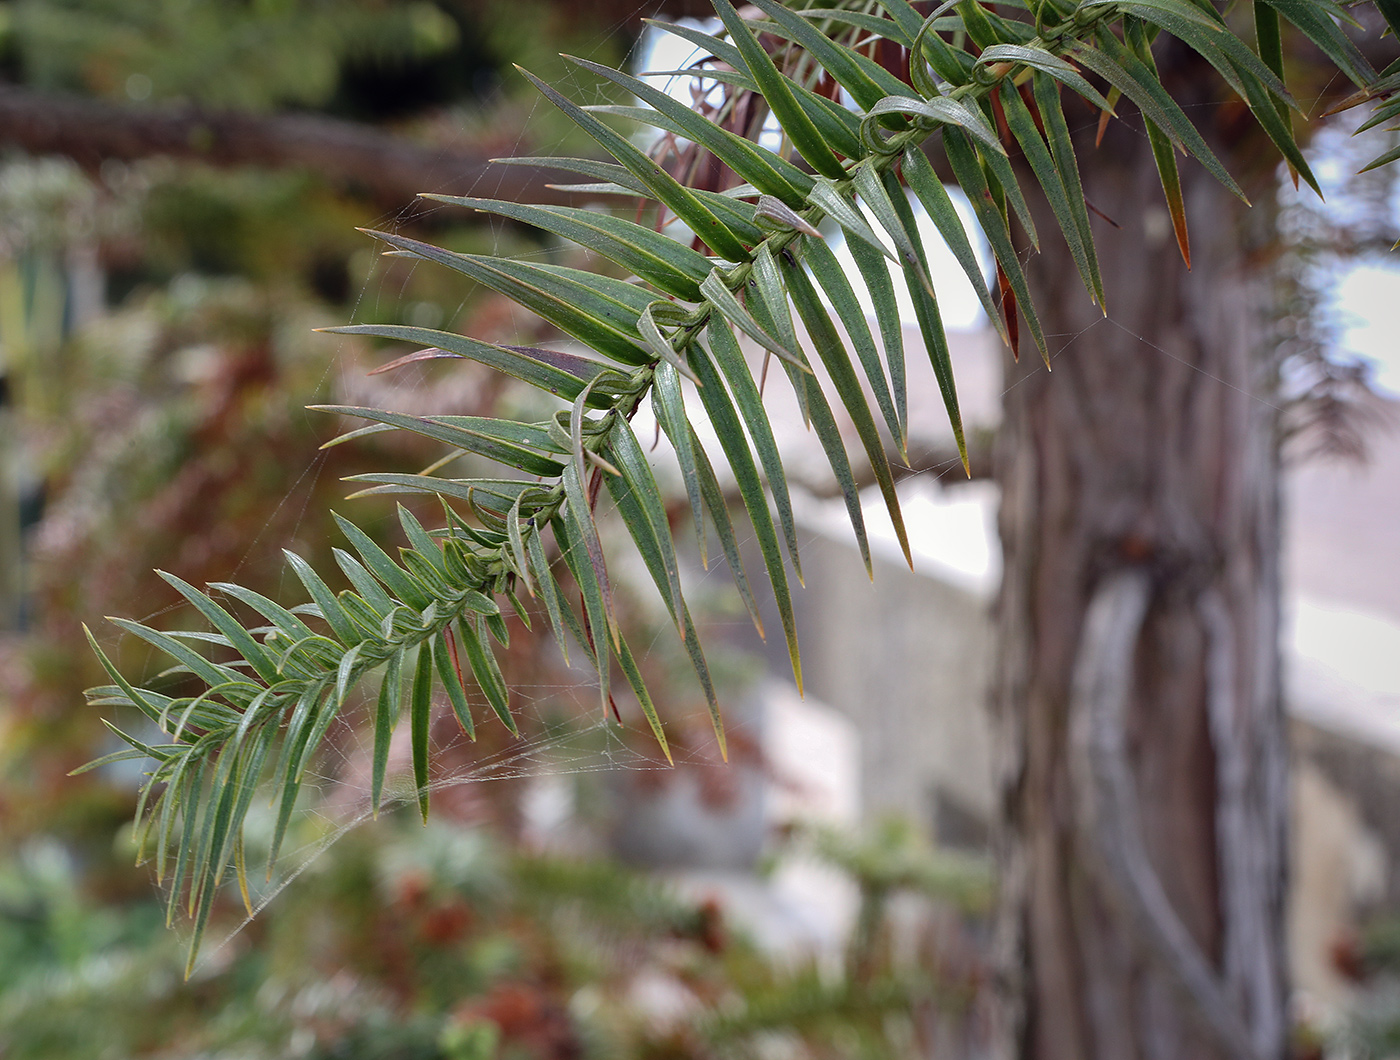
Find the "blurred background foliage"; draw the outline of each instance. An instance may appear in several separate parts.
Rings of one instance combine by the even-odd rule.
[[[978,983],[970,968],[938,963],[932,934],[899,961],[888,931],[853,951],[845,967],[781,966],[727,929],[716,905],[680,899],[663,885],[605,861],[526,853],[489,832],[438,817],[426,829],[413,822],[355,831],[338,843],[263,914],[184,983],[182,942],[163,928],[154,903],[100,903],[82,890],[72,858],[54,841],[30,842],[0,877],[0,951],[6,971],[0,982],[0,1030],[8,1059],[138,1056],[484,1060],[489,1057],[889,1057],[926,1055],[928,1025],[955,1020],[971,1003]],[[892,897],[884,879],[860,880],[882,902]],[[885,853],[908,864],[913,855],[902,840]]]
[[[276,598],[284,584],[283,547],[327,568],[344,473],[426,465],[437,454],[400,434],[320,451],[342,426],[303,407],[316,401],[470,413],[521,400],[497,376],[431,366],[375,377],[373,349],[311,332],[363,316],[523,341],[543,340],[493,297],[465,291],[444,274],[377,257],[354,226],[389,224],[374,198],[315,170],[208,165],[153,155],[91,166],[12,152],[0,157],[0,835],[0,1055],[7,1060],[161,1057],[445,1058],[906,1056],[919,1047],[933,1014],[967,1009],[977,973],[970,965],[912,959],[889,939],[888,903],[899,894],[943,896],[971,910],[986,887],[975,871],[946,867],[898,827],[859,844],[829,836],[804,846],[859,887],[861,933],[840,968],[780,965],[731,931],[714,905],[686,899],[585,849],[568,860],[522,843],[521,784],[508,778],[450,789],[427,830],[395,819],[348,832],[184,983],[182,938],[170,931],[149,870],[133,866],[129,821],[138,777],[117,768],[67,775],[112,745],[80,691],[102,679],[79,628],[109,613],[183,625],[190,620],[153,566],[198,583],[230,577]],[[518,62],[551,81],[566,77],[558,51],[620,63],[641,28],[632,3],[525,0],[15,0],[0,4],[0,91],[14,88],[117,102],[132,108],[319,114],[383,129],[413,142],[513,153],[567,147],[568,132],[510,69]],[[519,629],[504,663],[511,686],[533,689],[525,741],[598,734],[555,650]],[[459,211],[402,217],[453,250],[558,253],[515,230],[468,224]],[[465,775],[512,752],[499,725],[442,757],[444,776]],[[664,693],[684,659],[649,655],[662,710],[701,717],[687,680]],[[705,722],[673,727],[680,758],[705,754],[711,739]],[[101,631],[104,646],[130,674],[147,662],[136,646]],[[716,675],[737,691],[754,668],[716,651]],[[299,842],[317,844],[330,818],[307,815]],[[632,602],[629,628],[666,619]],[[347,731],[341,769],[352,778],[359,761]],[[362,501],[356,521],[372,529],[377,501]],[[224,931],[244,918],[228,895]],[[714,599],[707,610],[721,623],[731,602]],[[601,92],[568,68],[574,90]]]

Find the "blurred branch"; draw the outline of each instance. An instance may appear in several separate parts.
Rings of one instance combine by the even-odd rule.
[[[558,172],[521,166],[491,166],[486,149],[424,145],[356,123],[305,114],[264,115],[183,108],[142,108],[0,85],[0,145],[20,149],[32,155],[65,155],[89,170],[109,159],[131,161],[160,155],[223,167],[253,166],[312,169],[334,183],[368,196],[387,209],[400,209],[417,203],[418,192],[489,195],[500,199],[546,203],[567,202],[571,196],[548,188],[547,181],[560,179]]]
[[[969,480],[991,479],[994,432],[978,428],[968,433],[967,442],[970,473],[964,474],[961,458],[952,441],[913,437],[908,441],[908,462],[891,446],[886,452],[892,477],[896,482],[923,474],[931,474],[949,486]],[[814,496],[823,499],[833,499],[843,496],[839,486],[833,477],[805,475],[795,464],[788,472],[789,479],[798,484]],[[852,474],[858,489],[864,489],[877,483],[871,464],[866,461],[852,461]]]
[[[951,440],[942,441],[925,438],[911,437],[908,442],[908,463],[904,463],[896,454],[890,453],[892,475],[898,481],[905,477],[929,473],[942,478],[945,485],[952,485],[961,481],[991,479],[994,432],[988,429],[974,428],[968,432],[966,442],[969,466],[965,474],[957,449]]]

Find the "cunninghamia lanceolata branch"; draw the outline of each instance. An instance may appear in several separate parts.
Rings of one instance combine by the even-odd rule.
[[[714,0],[723,33],[662,25],[698,46],[706,58],[683,74],[719,85],[778,117],[784,144],[776,151],[727,127],[735,107],[703,114],[624,72],[574,60],[635,95],[642,106],[582,107],[534,77],[533,82],[612,159],[512,159],[585,177],[573,191],[655,203],[655,227],[596,210],[436,195],[428,197],[527,223],[595,252],[631,273],[628,281],[549,264],[456,253],[392,233],[372,233],[396,254],[439,263],[502,294],[584,344],[595,356],[491,343],[440,330],[378,323],[328,329],[422,346],[396,363],[432,357],[473,359],[561,399],[566,407],[542,423],[329,406],[326,411],[370,421],[340,441],[381,430],[407,430],[505,466],[505,477],[453,479],[434,473],[357,475],[362,495],[418,493],[442,499],[445,524],[429,531],[400,508],[406,545],[395,560],[352,523],[339,520],[353,551],[335,552],[349,588],[337,593],[301,558],[287,556],[311,601],[290,609],[234,584],[211,588],[259,615],[265,624],[246,627],[213,596],[165,574],[214,630],[171,634],[122,619],[116,624],[172,658],[173,670],[203,690],[176,698],[130,684],[92,641],[114,684],[91,690],[95,705],[137,709],[170,738],[153,745],[113,728],[130,748],[99,761],[144,757],[155,762],[136,808],[142,845],[195,925],[192,959],[228,867],[244,883],[243,823],[254,796],[270,778],[278,811],[267,869],[275,863],[304,779],[333,721],[365,679],[377,673],[371,802],[381,801],[389,746],[407,679],[414,780],[421,812],[428,810],[428,719],[438,686],[469,736],[476,731],[469,686],[513,733],[509,694],[491,645],[508,641],[503,602],[529,624],[520,592],[538,600],[563,651],[582,651],[607,702],[615,661],[669,758],[665,735],[619,621],[594,508],[605,489],[664,602],[708,699],[721,749],[725,739],[712,681],[683,592],[670,524],[632,417],[647,397],[676,455],[705,561],[707,516],[757,629],[763,631],[723,489],[691,420],[682,381],[689,379],[717,437],[772,587],[799,688],[802,676],[787,571],[801,579],[795,524],[780,452],[738,336],[754,341],[785,375],[832,468],[869,570],[869,549],[855,477],[827,390],[848,416],[908,556],[884,435],[903,453],[909,436],[905,352],[890,263],[906,285],[964,464],[966,450],[948,345],[908,189],[948,245],[1004,338],[1015,344],[1020,313],[1043,356],[1048,354],[1011,225],[1039,246],[1012,149],[1049,205],[1091,299],[1103,306],[1104,290],[1062,98],[1065,88],[1111,118],[1123,98],[1136,105],[1152,139],[1183,255],[1188,251],[1175,152],[1191,154],[1235,194],[1239,188],[1158,78],[1150,44],[1165,32],[1198,52],[1242,98],[1302,180],[1317,186],[1293,135],[1278,43],[1280,14],[1317,45],[1361,89],[1349,103],[1378,99],[1377,121],[1395,115],[1400,69],[1377,73],[1333,20],[1342,13],[1332,0],[1254,0],[1259,52],[1245,44],[1208,0],[1031,0],[1030,4],[950,0],[923,16],[907,0],[800,11],[753,0],[762,17],[745,22],[729,0]],[[740,184],[720,190],[690,186],[602,119],[621,116],[706,152]],[[948,168],[969,200],[997,264],[1001,305],[992,296],[963,224],[926,154],[940,143]],[[848,276],[819,234],[823,221],[841,228],[875,309],[876,339]],[[895,71],[870,58],[884,39],[905,56]],[[820,379],[798,337],[794,308],[824,373]],[[696,246],[662,233],[672,218]],[[563,565],[577,592],[577,605],[556,569]],[[1377,0],[1388,21],[1396,16],[1394,0]],[[834,101],[842,91],[860,112]]]

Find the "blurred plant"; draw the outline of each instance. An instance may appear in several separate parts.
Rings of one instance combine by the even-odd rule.
[[[866,981],[880,968],[888,969],[891,952],[889,903],[900,891],[940,900],[965,915],[985,915],[990,912],[993,893],[992,869],[985,858],[930,847],[907,819],[893,817],[880,820],[874,827],[850,834],[828,829],[818,830],[811,839],[817,857],[845,872],[859,887],[860,905],[849,945],[847,975],[853,981]]]
[[[138,102],[172,100],[256,110],[281,105],[322,106],[331,100],[345,65],[377,59],[411,61],[441,54],[459,43],[459,26],[439,5],[423,0],[400,4],[367,3],[360,0],[317,2],[266,0],[251,5],[227,0],[194,4],[170,0],[153,3],[136,0],[12,0],[0,7],[6,42],[28,83],[44,89],[79,90]]]
[[[1311,1049],[1301,1055],[1321,1057],[1341,1057],[1347,1060],[1388,1060],[1400,1054],[1400,917],[1388,914],[1371,918],[1358,932],[1342,934],[1333,941],[1330,954],[1333,969],[1351,983],[1356,990],[1345,1011],[1327,1025],[1306,1028]]]
[[[913,1006],[957,1004],[958,988],[920,970],[883,967],[865,981],[831,978],[803,962],[773,961],[723,922],[716,905],[682,900],[665,885],[604,862],[561,859],[515,851],[480,831],[437,819],[425,830],[407,821],[349,836],[309,869],[297,889],[240,935],[222,945],[188,985],[181,986],[178,946],[159,926],[159,910],[149,901],[118,910],[82,900],[74,866],[53,848],[32,851],[0,880],[0,951],[8,981],[0,990],[0,1047],[8,1060],[96,1060],[101,1057],[316,1058],[320,1060],[457,1060],[767,1056],[779,1039],[792,1057],[907,1057]],[[867,868],[882,860],[868,849]]]

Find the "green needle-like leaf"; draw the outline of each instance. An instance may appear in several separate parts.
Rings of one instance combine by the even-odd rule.
[[[1100,27],[1095,36],[1096,47],[1076,42],[1069,47],[1072,57],[1120,90],[1142,109],[1144,115],[1153,121],[1179,145],[1196,157],[1221,184],[1247,204],[1249,200],[1180,108],[1146,66],[1111,33]]]
[[[280,777],[281,793],[278,803],[278,812],[267,860],[267,880],[271,879],[300,789],[300,779],[297,773],[297,767],[311,734],[312,722],[327,693],[326,685],[319,683],[307,689],[301,694],[284,733],[282,751],[273,775]]]
[[[702,565],[708,570],[707,538],[703,520],[703,504],[700,490],[696,458],[692,445],[678,373],[671,365],[664,363],[657,366],[652,395],[653,409],[658,422],[670,441],[675,452],[690,503]]]
[[[966,42],[966,32],[960,24],[952,27],[940,25],[938,15],[954,5],[947,0],[926,17],[916,13],[906,0],[890,0],[887,8],[906,31],[914,34],[911,50],[910,83],[926,98],[936,98],[942,94],[938,79],[956,86],[966,86],[972,79],[975,68],[975,58],[960,46]],[[957,47],[943,41],[939,29],[953,29]],[[938,75],[936,79],[929,74],[929,67]]]
[[[1008,156],[1002,151],[989,151],[979,146],[976,151],[984,166],[985,174],[999,208],[1004,214],[1006,205],[1010,205],[1027,236],[1035,253],[1040,251],[1039,237],[1029,206],[1021,191],[1020,182],[1013,170]]]
[[[1068,125],[1061,102],[1059,88],[1049,77],[1038,74],[1033,79],[1033,93],[1056,168],[1065,190],[1066,200],[1088,257],[1094,297],[1100,307],[1106,309],[1103,284],[1077,162]]]
[[[637,315],[653,296],[638,287],[613,278],[557,266],[446,251],[423,242],[384,232],[370,232],[374,237],[415,256],[447,266],[503,294],[598,351],[628,366],[638,366],[648,361],[636,328]]]
[[[239,763],[234,780],[237,786],[237,795],[226,836],[218,861],[220,875],[225,871],[231,854],[235,856],[235,864],[246,907],[249,903],[246,879],[246,872],[241,853],[241,839],[244,822],[259,785],[267,758],[279,731],[274,717],[279,711],[279,701],[269,694],[268,708],[259,719],[259,727],[253,731],[249,740],[245,760]],[[215,885],[220,881],[216,876]]]
[[[212,686],[241,682],[243,675],[229,667],[214,664],[168,635],[129,620],[114,617],[109,620],[126,631],[133,634],[174,658],[199,679]]]
[[[516,498],[506,519],[508,540],[515,569],[521,577],[530,596],[535,596],[534,581],[521,524],[523,516],[522,505],[524,493]]]
[[[878,237],[852,202],[832,182],[817,181],[809,195],[809,200],[840,225],[847,234],[873,248],[892,260],[899,261],[897,255]]]
[[[721,37],[706,32],[694,25],[684,25],[647,18],[642,20],[645,24],[687,41],[699,49],[702,54],[712,55],[721,62],[737,71],[745,70],[745,63],[739,49]]]
[[[733,170],[739,177],[764,193],[774,195],[794,206],[801,203],[813,179],[798,168],[772,152],[715,124],[678,100],[641,80],[604,65],[571,56],[564,56],[570,61],[628,90],[652,108],[673,132],[703,146]]]
[[[1257,79],[1242,75],[1244,95],[1254,115],[1281,153],[1291,169],[1321,196],[1321,188],[1293,134],[1291,126],[1291,115],[1285,107],[1282,112],[1275,102],[1280,98],[1269,90]]]
[[[89,627],[84,624],[83,631],[90,648],[97,657],[100,663],[132,705],[138,708],[152,721],[161,724],[162,712],[156,707],[124,677],[101,648]]]
[[[844,270],[824,240],[810,239],[803,242],[803,259],[835,311],[860,360],[866,377],[890,432],[903,453],[907,453],[907,425],[897,413],[865,314]],[[891,371],[903,384],[903,352],[902,343],[897,346],[898,369],[892,362]]]
[[[611,433],[612,451],[623,474],[618,477],[608,476],[607,484],[618,510],[667,606],[705,693],[717,738],[723,750],[724,736],[716,695],[694,622],[681,592],[678,566],[671,540],[669,526],[658,498],[656,484],[636,439],[623,421],[617,421]],[[616,647],[619,660],[623,659],[625,642],[619,637]]]
[[[1357,127],[1357,133],[1363,132],[1382,124],[1400,117],[1400,98],[1393,98],[1387,102],[1377,105],[1370,118]],[[1396,0],[1399,5],[1400,0]]]
[[[795,264],[785,263],[783,272],[795,304],[823,364],[827,370],[841,402],[855,427],[882,493],[905,558],[912,570],[912,559],[906,531],[884,447],[855,372],[839,335],[805,272]],[[857,538],[863,537],[863,521],[857,528]]]
[[[461,640],[472,671],[487,701],[499,719],[513,736],[519,737],[519,731],[509,709],[509,697],[508,688],[485,634],[484,623],[481,617],[468,618],[464,616],[456,625],[456,630]]]
[[[398,718],[401,689],[401,674],[403,654],[397,651],[389,658],[380,688],[374,718],[374,739],[372,755],[371,804],[373,812],[377,816],[380,805],[390,747],[390,739]]]
[[[1048,366],[1049,356],[1042,329],[1005,219],[993,201],[990,187],[978,162],[974,147],[961,131],[949,129],[944,134],[945,153],[977,217],[994,255],[1004,270],[1030,327],[1033,338]],[[941,325],[933,329],[934,334],[942,334]]]
[[[691,447],[696,459],[697,476],[705,506],[710,515],[737,589],[760,638],[766,640],[766,632],[745,571],[726,500],[710,461],[692,427],[687,424]]]
[[[432,640],[433,659],[453,712],[469,739],[476,740],[474,722],[466,697],[459,659],[448,626]]]
[[[759,86],[769,106],[803,158],[819,173],[831,178],[841,179],[845,174],[842,165],[797,99],[792,84],[779,70],[729,0],[713,0],[715,7],[743,61],[741,68],[748,71]]]
[[[418,417],[380,409],[333,405],[308,406],[314,410],[371,420],[406,430],[491,459],[530,475],[557,477],[563,466],[561,462],[524,448],[521,443],[540,448],[554,449],[546,431],[533,431],[512,421],[496,420],[474,417]]]
[[[796,625],[785,571],[777,537],[756,467],[738,419],[728,400],[713,360],[702,347],[697,347],[693,362],[701,381],[699,392],[734,476],[753,527],[764,561],[783,625],[796,684],[802,690],[801,665],[797,642]],[[712,335],[723,330],[715,329]]]
[[[957,0],[955,7],[962,20],[966,35],[980,48],[993,47],[1002,40],[996,26],[989,17],[990,13],[974,0]]]
[[[356,497],[372,495],[409,493],[433,495],[443,495],[473,503],[477,508],[504,516],[521,493],[539,491],[539,484],[532,481],[516,480],[446,479],[431,475],[390,473],[371,473],[347,476],[344,481],[379,483],[380,485],[359,491],[351,496]]]
[[[599,160],[558,156],[511,156],[491,159],[494,164],[528,166],[534,168],[555,169],[588,177],[601,184],[615,185],[633,196],[651,197],[648,187],[623,166]]]
[[[337,525],[345,535],[370,571],[394,596],[390,597],[377,593],[371,597],[366,589],[357,583],[357,588],[366,595],[366,600],[386,613],[394,607],[394,597],[405,602],[416,610],[427,608],[431,598],[421,585],[393,561],[363,530],[337,513],[332,513]]]
[[[1101,301],[1097,280],[1098,272],[1092,241],[1086,244],[1070,203],[1064,182],[1050,150],[1037,128],[1035,120],[1016,88],[1004,82],[1000,93],[1003,111],[1009,128],[1019,144],[1055,216],[1086,289],[1096,302]]]
[[[1400,0],[1377,0],[1376,6],[1384,18],[1389,28],[1392,37],[1400,36]],[[1281,73],[1281,67],[1277,72]],[[1261,43],[1261,54],[1263,49]]]
[[[400,503],[395,509],[399,520],[411,547],[417,554],[431,563],[434,570],[440,575],[446,574],[446,570],[439,545],[428,533],[414,515]],[[514,421],[486,421],[491,424],[500,423],[510,423],[514,425]]]
[[[1113,107],[1073,66],[1059,57],[1041,48],[1010,44],[998,44],[985,49],[978,58],[979,67],[1004,62],[1028,66],[1073,89],[1097,108],[1112,113]]]
[[[570,418],[570,432],[574,451],[572,460],[563,471],[563,484],[567,510],[574,521],[580,542],[583,546],[595,581],[599,588],[603,606],[604,626],[594,633],[604,633],[615,642],[619,632],[616,623],[612,589],[588,494],[585,488],[583,477],[586,467],[582,437],[583,403],[582,397],[574,403]],[[606,648],[599,648],[599,655],[605,655]]]
[[[676,369],[689,378],[694,379],[693,373],[682,357],[673,347],[671,341],[660,329],[654,315],[657,308],[671,306],[669,302],[659,301],[648,306],[639,317],[639,331],[653,353],[660,359]]]
[[[957,211],[946,189],[921,149],[911,147],[904,153],[902,170],[906,180],[970,282],[988,318],[1007,342],[1005,327],[989,290],[985,276]]]
[[[431,646],[425,642],[419,647],[410,697],[410,722],[414,781],[422,822],[427,823],[429,807],[429,730],[431,717],[433,654]]]
[[[644,715],[668,763],[674,766],[674,761],[656,709],[647,689],[642,675],[626,639],[619,639],[617,655],[624,675],[638,700]],[[723,759],[727,762],[727,748],[722,726],[716,713],[715,720],[717,736]]]
[[[755,316],[755,321],[762,332],[776,335],[784,348],[793,351],[795,356],[785,364],[799,373],[811,373],[801,349],[793,325],[786,292],[773,257],[766,243],[756,250],[751,271],[746,286],[746,299]],[[800,385],[795,388],[804,423],[809,425],[810,417],[805,398],[806,385]]]
[[[867,291],[871,298],[885,351],[896,415],[906,435],[908,419],[907,393],[903,339],[903,324],[892,279],[885,258],[866,243],[859,241],[848,241],[847,246]]]
[[[859,107],[867,109],[884,96],[905,91],[906,85],[883,67],[853,49],[840,46],[820,30],[810,21],[773,0],[751,0],[754,4],[774,21],[776,31],[803,47],[831,77],[849,93]]]
[[[536,348],[499,346],[452,333],[417,327],[383,324],[369,324],[320,329],[329,333],[372,336],[428,345],[500,370],[540,389],[572,401],[591,382],[601,377],[606,378],[610,370],[607,365],[576,356]],[[594,396],[593,404],[603,406],[609,402],[600,394]]]
[[[609,617],[595,568],[586,552],[582,538],[583,532],[571,507],[565,507],[560,518],[554,519],[553,530],[563,558],[579,589],[587,624],[586,631],[578,639],[591,658],[599,677],[601,702],[606,716],[610,695],[610,680]],[[572,610],[566,606],[559,610],[564,623],[572,623]]]
[[[1282,16],[1298,28],[1311,42],[1324,51],[1343,73],[1359,86],[1364,86],[1377,78],[1374,69],[1354,42],[1342,32],[1335,19],[1346,15],[1339,6],[1314,0],[1266,0]]]
[[[885,0],[882,4],[886,12],[900,27],[903,36],[909,43],[911,48],[924,28],[926,15],[918,13],[909,0]],[[951,4],[939,4],[939,13],[948,8]]]
[[[902,25],[894,20],[860,11],[848,11],[835,8],[806,8],[793,13],[805,17],[850,25],[860,28],[877,38],[887,38],[895,41],[905,48],[912,47],[912,37],[906,34]]]
[[[1185,266],[1190,269],[1191,262],[1189,238],[1183,193],[1174,150],[1168,137],[1148,118],[1145,123],[1149,141],[1172,222],[1175,235]]]
[[[773,254],[766,243],[756,249],[747,287],[747,298],[757,298],[762,302],[764,315],[772,324],[771,330],[786,349],[793,351],[800,364],[793,366],[805,368],[805,359],[800,356],[801,349],[793,325],[787,299]]]
[[[558,593],[556,581],[552,575],[550,565],[544,553],[542,541],[538,528],[534,527],[526,538],[526,548],[540,594],[544,600],[552,631],[566,665],[570,665],[569,661],[568,640],[564,634],[563,612],[568,606]]]
[[[214,590],[236,599],[255,610],[261,615],[276,626],[278,631],[288,639],[294,641],[313,636],[315,632],[288,609],[257,592],[232,583],[214,582],[209,586]]]
[[[944,402],[952,431],[966,472],[970,473],[959,404],[954,381],[951,356],[936,299],[909,266],[905,270],[906,284],[914,305],[915,312]],[[901,215],[901,222],[913,242],[918,262],[926,266],[926,258],[911,207],[902,194],[891,195],[891,201]],[[887,504],[891,504],[891,514],[908,560],[910,552],[903,536],[902,523],[893,505],[897,503],[891,484],[886,495]],[[959,130],[949,130],[946,136],[964,136]],[[968,140],[964,145],[969,152],[974,149]]]
[[[783,464],[763,402],[738,343],[730,331],[722,325],[712,324],[708,330],[712,354],[729,385],[734,403],[733,407],[743,421],[772,493],[790,558],[799,583],[802,579],[794,516]],[[709,399],[710,395],[703,394],[705,383],[702,387],[702,398]],[[810,370],[803,364],[803,371],[810,374]],[[710,401],[706,399],[706,408],[710,409]]]
[[[860,134],[860,118],[836,101],[817,94],[804,86],[788,82],[801,109],[823,139],[835,153],[854,159],[862,157],[865,153]]]
[[[129,748],[102,756],[68,772],[66,776],[78,776],[105,766],[126,761],[154,759],[161,760],[170,757],[170,749],[179,750],[184,746],[179,744],[154,746],[141,743],[112,727],[113,731],[122,739],[131,744]]]
[[[552,233],[589,249],[628,269],[666,293],[692,301],[698,300],[698,282],[708,273],[710,266],[704,256],[671,238],[643,225],[599,211],[558,206],[534,206],[496,200],[431,194],[422,197],[508,217]]]
[[[799,352],[784,345],[780,338],[765,331],[738,300],[722,278],[717,268],[700,286],[706,299],[729,324],[737,328],[765,349],[787,362],[803,367]]]
[[[334,594],[316,572],[303,558],[285,549],[283,555],[312,598],[320,615],[328,624],[339,641],[348,646],[357,645],[364,636],[344,612]]]
[[[1358,172],[1365,173],[1400,159],[1400,146],[1397,146],[1379,156],[1371,161]]]
[[[736,235],[704,203],[626,139],[527,71],[521,70],[523,74],[552,102],[624,166],[648,192],[664,204],[708,245],[725,258],[735,261],[745,261],[748,252]]]
[[[616,476],[606,476],[606,485],[643,557],[683,640],[691,634],[687,624],[681,620],[685,607],[680,580],[679,565],[672,542],[669,524],[661,499],[660,490],[640,445],[626,420],[616,419],[609,434],[609,456],[621,474]]]
[[[1116,6],[1146,23],[1159,26],[1186,43],[1206,59],[1239,95],[1247,97],[1250,93],[1246,86],[1258,87],[1261,95],[1271,93],[1287,105],[1296,108],[1297,104],[1278,76],[1236,36],[1227,30],[1217,14],[1205,15],[1201,8],[1182,0],[1132,0],[1120,3],[1115,0]],[[1155,70],[1155,62],[1148,62],[1147,54],[1135,48],[1141,61]]]
[[[914,247],[915,233],[906,230],[901,215],[896,209],[890,193],[875,170],[867,165],[858,169],[853,183],[862,200],[898,249],[900,265],[913,270],[929,293],[933,293],[932,283]],[[896,188],[893,194],[903,197],[902,189]]]
[[[867,113],[868,118],[894,114],[911,114],[939,124],[951,124],[965,129],[992,151],[1005,154],[1005,150],[992,127],[978,111],[957,100],[944,97],[938,97],[928,100],[913,98],[906,95],[898,95],[885,98],[870,107]]]
[[[803,399],[810,413],[810,426],[822,447],[841,492],[851,526],[868,575],[873,576],[873,568],[859,488],[854,477],[841,433],[825,395],[814,376],[806,375],[799,376],[790,372],[794,387],[804,387]]]

